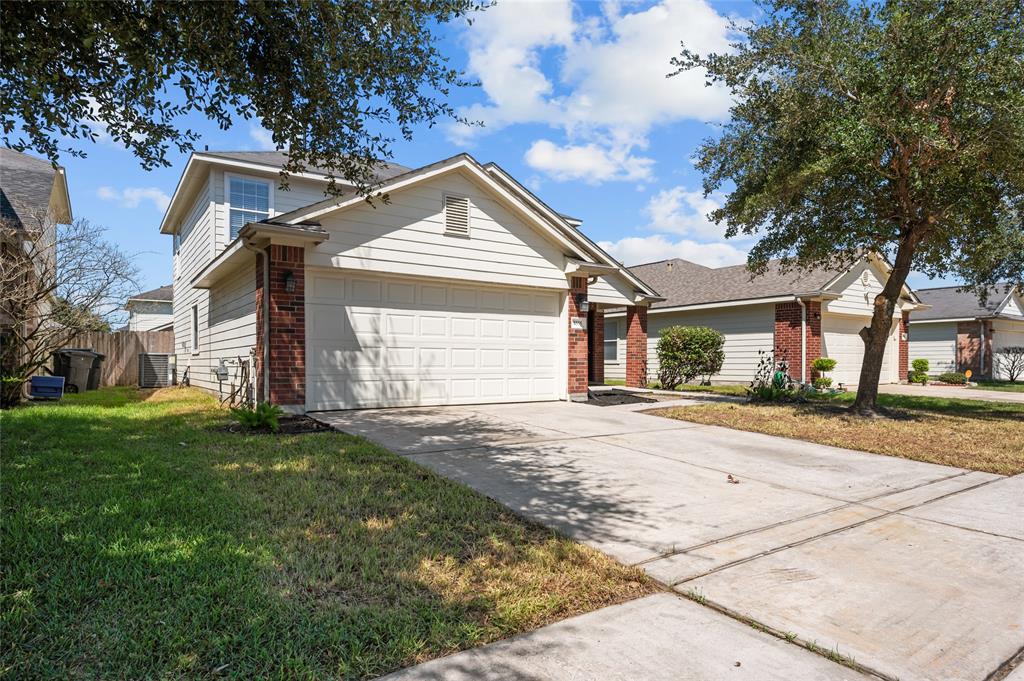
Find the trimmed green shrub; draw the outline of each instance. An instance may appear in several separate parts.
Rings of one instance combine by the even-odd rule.
[[[240,425],[249,430],[267,430],[271,432],[277,432],[280,428],[278,419],[283,413],[281,408],[266,402],[260,402],[253,408],[246,407],[234,408],[230,410],[231,415]]]
[[[962,385],[967,384],[967,379],[964,373],[960,372],[947,372],[942,374],[938,378],[938,380],[944,383]]]
[[[818,389],[825,389],[831,387],[832,383],[832,378],[828,377],[823,377],[819,376],[813,380],[813,386]]]
[[[679,385],[692,382],[698,376],[702,377],[703,383],[709,381],[711,376],[719,372],[724,361],[724,336],[716,330],[706,327],[671,326],[661,330],[657,348],[657,354],[659,362],[659,382],[664,389],[672,390]]]
[[[914,373],[921,374],[925,374],[929,371],[930,367],[929,360],[927,359],[920,358],[912,361],[911,365]]]
[[[812,361],[812,368],[820,373],[826,373],[831,371],[837,366],[837,360],[825,357],[820,357]]]

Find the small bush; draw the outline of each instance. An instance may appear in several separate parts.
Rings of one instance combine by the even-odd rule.
[[[812,368],[820,373],[826,373],[831,371],[837,366],[837,360],[825,357],[820,357],[812,361]]]
[[[927,374],[930,368],[929,360],[921,358],[912,361],[912,368],[915,374]]]
[[[799,386],[788,374],[788,364],[784,359],[777,361],[774,353],[759,350],[760,358],[754,379],[747,389],[748,399],[753,402],[770,402],[793,401],[804,399]]]
[[[719,372],[724,361],[724,336],[716,330],[706,327],[671,326],[662,330],[657,346],[657,352],[659,363],[659,381],[662,387],[669,390],[675,389],[680,384],[691,383],[698,375],[705,381],[710,380],[710,376]]]
[[[828,377],[818,377],[813,380],[813,384],[815,388],[820,389],[826,389],[832,386],[832,378]]]
[[[926,373],[919,373],[911,372],[908,376],[908,382],[915,384],[922,384],[922,385],[927,383],[928,377]]]
[[[937,379],[941,382],[949,384],[963,385],[967,383],[967,379],[964,373],[960,372],[947,372],[940,375]]]
[[[276,433],[280,428],[278,419],[283,413],[280,407],[266,402],[260,402],[253,408],[246,407],[234,408],[230,410],[231,416],[241,425],[249,430],[268,430]]]

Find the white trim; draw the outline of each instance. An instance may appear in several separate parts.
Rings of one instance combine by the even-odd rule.
[[[911,324],[946,323],[951,322],[960,322],[975,321],[980,318],[974,317],[968,317],[966,318],[945,318],[937,319],[915,320],[911,318],[908,323]]]
[[[722,307],[731,307],[749,305],[756,305],[769,303],[788,302],[792,302],[802,297],[793,295],[787,295],[756,299],[743,299],[732,301],[724,301],[689,305],[658,308],[648,308],[648,316],[655,314],[695,310],[711,309]],[[625,315],[625,311],[617,311],[613,312],[606,312],[604,317],[617,317]],[[809,296],[802,296],[805,298]]]
[[[199,330],[198,326],[199,320],[199,306],[197,302],[190,307],[190,355],[195,356],[200,354],[199,345]]]
[[[264,184],[268,186],[268,212],[267,219],[273,218],[276,214],[274,206],[274,197],[276,186],[273,182],[267,178],[224,171],[224,203],[226,222],[226,243],[229,244],[237,238],[237,234],[233,237],[231,234],[231,218],[230,214],[232,209],[230,197],[231,194],[230,183],[232,179],[247,181]],[[238,209],[247,212],[263,212],[261,211],[250,211],[240,208]],[[244,224],[240,226],[240,231],[246,226]]]
[[[275,164],[262,164],[250,161],[244,161],[196,152],[193,157],[202,161],[242,169],[281,173],[282,167]],[[327,174],[304,172],[289,172],[288,177],[329,181]],[[337,175],[334,182],[348,186],[354,186]]]

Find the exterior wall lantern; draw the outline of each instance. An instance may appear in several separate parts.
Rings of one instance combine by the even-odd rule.
[[[285,292],[292,293],[295,291],[295,279],[293,273],[290,271],[286,271],[283,276]]]
[[[585,294],[579,293],[575,295],[576,301],[576,305],[578,312],[583,313],[589,312],[590,303],[587,299]]]

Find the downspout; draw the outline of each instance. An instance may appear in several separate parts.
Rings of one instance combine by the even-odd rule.
[[[806,369],[807,365],[806,360],[807,336],[806,334],[807,328],[807,308],[805,302],[801,299],[797,297],[797,301],[801,308],[801,383],[807,383]]]
[[[269,403],[270,371],[269,365],[270,357],[270,319],[269,282],[270,278],[269,271],[269,259],[266,251],[253,246],[247,241],[243,241],[243,247],[257,254],[262,260],[263,282],[263,293],[261,297],[263,310],[263,345],[262,349],[263,397],[262,401]]]

